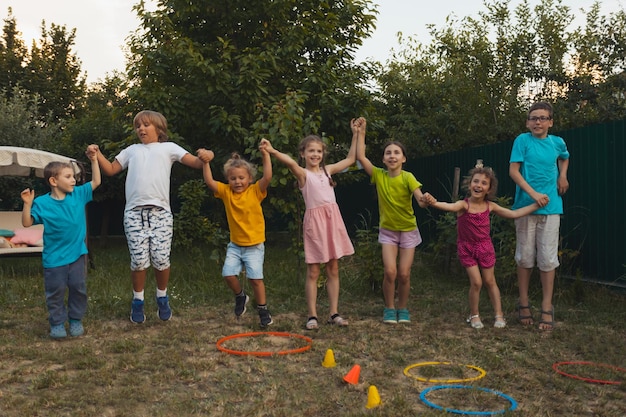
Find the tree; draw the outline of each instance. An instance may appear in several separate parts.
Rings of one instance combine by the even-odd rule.
[[[224,152],[245,150],[244,140],[260,109],[269,109],[290,91],[306,93],[305,112],[322,116],[322,130],[332,136],[339,131],[343,132],[350,117],[354,117],[367,95],[363,88],[366,73],[353,61],[356,48],[372,29],[374,16],[366,13],[367,2],[360,0],[340,2],[322,2],[311,0],[286,0],[251,2],[243,0],[228,1],[204,0],[192,3],[180,0],[168,0],[159,3],[159,9],[151,13],[146,11],[141,3],[136,7],[144,27],[131,38],[130,46],[129,77],[134,86],[129,94],[142,106],[160,110],[192,147],[210,145]],[[292,132],[299,137],[305,132]]]
[[[142,2],[135,8],[142,21],[142,28],[131,37],[128,70],[130,87],[129,96],[138,106],[132,111],[149,108],[162,112],[178,136],[191,151],[204,146],[215,151],[217,167],[234,151],[248,156],[254,162],[259,162],[257,148],[259,140],[265,136],[286,151],[295,151],[301,138],[310,133],[317,133],[326,138],[333,152],[347,152],[350,134],[349,120],[361,114],[371,103],[370,93],[365,87],[367,69],[354,63],[355,50],[373,29],[374,15],[368,12],[369,3],[364,0],[333,2],[310,0],[283,0],[251,2],[246,0],[201,0],[193,3],[183,0],[163,0],[155,12],[147,12]],[[290,211],[301,197],[294,192],[290,172],[278,169],[274,176],[278,189],[271,190],[276,208],[292,215]]]
[[[513,139],[524,127],[524,115],[531,102],[544,99],[554,103],[559,129],[566,129],[625,115],[623,81],[626,40],[626,16],[623,11],[604,17],[599,16],[599,3],[595,3],[587,14],[586,28],[567,32],[573,18],[572,10],[560,0],[542,0],[532,11],[527,0],[519,4],[512,13],[509,9],[509,0],[484,2],[486,9],[477,19],[467,17],[459,20],[449,17],[443,29],[431,28],[432,43],[426,47],[412,40],[399,56],[404,59],[391,62],[378,78],[381,89],[379,112],[383,114],[387,135],[406,143],[412,156],[441,153],[467,147]],[[380,140],[388,137],[382,134]]]
[[[72,53],[75,37],[75,28],[69,32],[65,26],[60,26],[52,23],[49,30],[46,27],[45,21],[42,21],[41,32],[41,38],[38,44],[34,43],[31,49],[31,57],[26,66],[26,77],[24,83],[25,88],[41,97],[40,111],[42,115],[50,114],[54,120],[70,119],[77,111],[81,109],[86,89],[86,78],[82,73],[80,60]]]
[[[15,18],[12,15],[12,9],[8,8],[8,16],[4,21],[3,34],[0,43],[0,87],[9,98],[15,88],[24,80],[25,74],[24,66],[28,56],[28,51],[20,37],[21,33],[17,30]]]
[[[37,106],[37,99],[24,90],[14,88],[11,94],[6,94],[4,90],[0,90],[0,146],[15,146],[45,150],[55,153],[60,152],[57,147],[60,142],[60,127],[51,120],[46,121],[46,126],[42,127]],[[20,193],[25,188],[36,188],[39,194],[44,189],[42,181],[34,181],[30,178],[22,177],[0,176],[0,209],[5,210],[21,210],[22,204]]]

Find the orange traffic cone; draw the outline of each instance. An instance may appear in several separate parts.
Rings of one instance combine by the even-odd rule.
[[[368,395],[366,407],[368,409],[370,409],[378,406],[381,405],[381,400],[377,389],[375,385],[371,385],[368,390]]]
[[[355,385],[358,384],[359,377],[360,373],[360,367],[357,363],[357,365],[354,365],[352,369],[344,376],[343,380],[349,384]]]
[[[331,368],[336,366],[336,364],[334,356],[332,349],[328,349],[326,352],[322,366],[327,368]]]

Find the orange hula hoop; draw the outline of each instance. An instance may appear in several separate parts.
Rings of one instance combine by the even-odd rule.
[[[301,353],[310,349],[312,345],[312,339],[306,336],[293,333],[283,332],[249,332],[243,333],[235,334],[221,338],[216,342],[217,349],[223,352],[235,355],[239,355],[243,356],[246,355],[266,357],[266,356],[283,355]],[[304,340],[307,344],[301,347],[287,350],[277,351],[245,351],[226,348],[223,344],[230,340],[249,337],[255,337],[257,336],[271,336],[291,338]]]

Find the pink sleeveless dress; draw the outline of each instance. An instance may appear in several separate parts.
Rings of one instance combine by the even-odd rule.
[[[484,212],[478,213],[469,213],[469,200],[465,198],[468,210],[457,217],[457,251],[459,260],[462,266],[466,268],[471,266],[478,265],[482,268],[490,268],[494,266],[496,262],[495,252],[490,234],[490,216],[489,203],[487,200],[487,208]]]
[[[333,187],[329,184],[329,179],[322,171],[319,174],[306,170],[306,181],[301,190],[306,208],[303,221],[303,226],[305,261],[308,264],[325,263],[332,259],[340,259],[341,257],[354,254],[354,249],[348,234],[337,203]]]

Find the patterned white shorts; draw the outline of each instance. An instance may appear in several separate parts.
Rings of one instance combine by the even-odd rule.
[[[140,271],[148,269],[151,263],[155,269],[162,271],[170,267],[170,259],[173,231],[173,214],[163,208],[154,206],[148,207],[138,207],[124,212],[124,228],[131,260],[130,266],[132,271]]]

